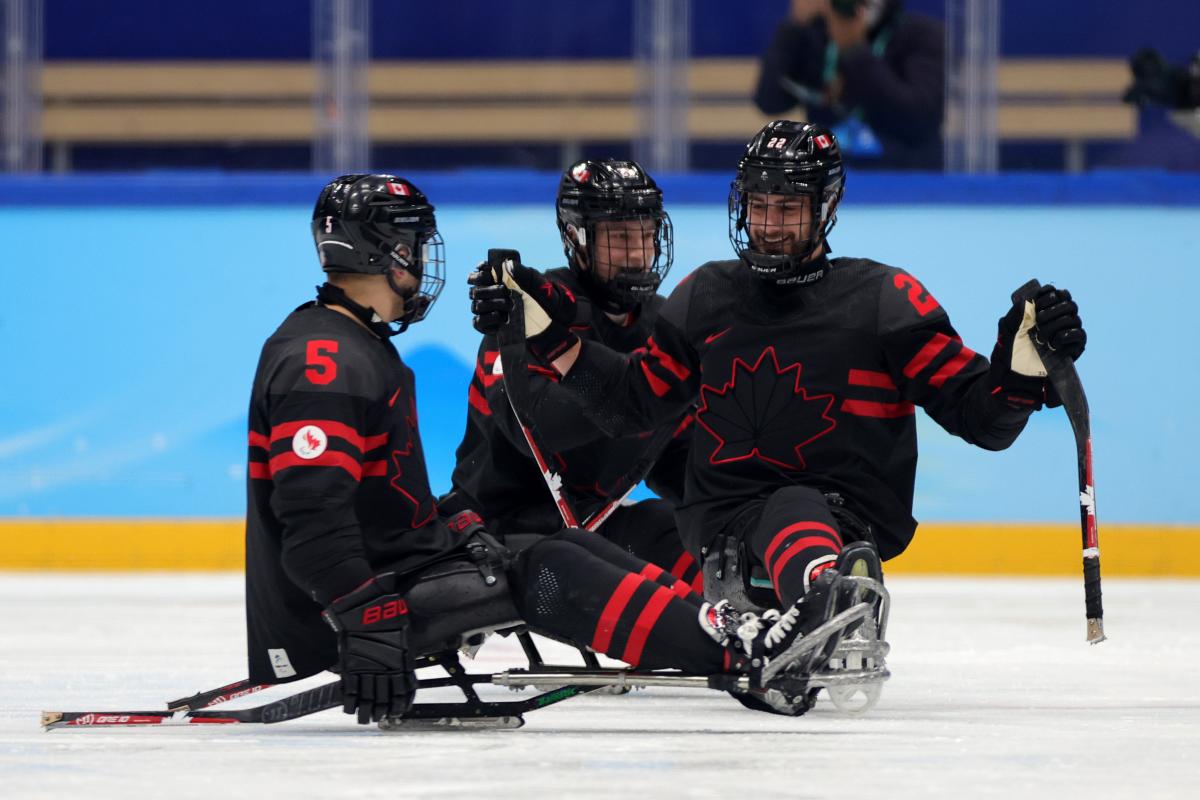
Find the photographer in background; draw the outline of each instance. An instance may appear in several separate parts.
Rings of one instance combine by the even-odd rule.
[[[798,105],[805,109],[808,120],[833,128],[849,162],[860,166],[896,169],[940,169],[942,164],[941,128],[944,105],[944,28],[940,20],[903,10],[901,0],[792,0],[790,16],[780,24],[763,59],[754,101],[762,112],[779,116]]]
[[[1138,139],[1101,163],[1105,166],[1132,167],[1155,166],[1183,170],[1200,170],[1200,104],[1200,51],[1185,64],[1173,63],[1157,49],[1144,47],[1133,54],[1129,61],[1132,83],[1121,99],[1139,109]]]
[[[1141,106],[1156,105],[1175,110],[1192,110],[1200,107],[1200,51],[1196,54],[1187,66],[1172,66],[1158,50],[1143,47],[1130,58],[1130,67],[1134,82],[1122,98],[1125,102]]]

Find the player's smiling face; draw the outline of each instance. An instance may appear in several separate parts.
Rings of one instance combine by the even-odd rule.
[[[621,271],[645,272],[655,261],[656,221],[648,218],[597,222],[594,231],[593,255],[592,262],[597,278],[609,280]]]
[[[811,222],[810,198],[805,196],[759,193],[748,193],[746,202],[747,208],[747,229],[754,251],[771,255],[785,255],[798,252],[802,243],[808,239]]]

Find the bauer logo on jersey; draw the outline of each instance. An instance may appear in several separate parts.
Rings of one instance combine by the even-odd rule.
[[[326,451],[328,444],[327,434],[319,427],[315,425],[306,425],[298,430],[293,437],[292,444],[293,452],[302,459],[309,460],[317,458]]]
[[[571,174],[576,181],[581,183],[589,181],[590,173],[586,163],[581,162],[572,168]]]
[[[411,192],[408,186],[404,184],[396,182],[387,182],[387,188],[390,194],[404,196],[409,196]]]

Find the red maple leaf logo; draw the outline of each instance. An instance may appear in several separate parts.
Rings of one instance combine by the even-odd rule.
[[[305,441],[309,450],[315,451],[321,447],[321,441],[310,431],[306,430],[304,434]]]
[[[396,472],[389,482],[390,487],[402,495],[413,508],[412,529],[420,528],[433,519],[437,510],[428,486],[428,482],[419,480],[404,480],[405,476],[403,462],[413,456],[415,440],[414,432],[418,430],[415,400],[410,397],[409,412],[405,416],[406,439],[402,448],[392,451],[391,456]],[[419,500],[414,492],[423,493],[423,497]]]
[[[807,468],[800,449],[836,428],[836,421],[828,414],[835,400],[832,394],[810,396],[800,383],[802,365],[798,362],[781,369],[774,346],[768,346],[751,366],[739,358],[734,358],[730,381],[719,389],[706,385],[701,387],[701,405],[696,414],[696,421],[717,440],[718,445],[709,458],[711,464],[727,463],[755,457],[774,466],[796,471]]]

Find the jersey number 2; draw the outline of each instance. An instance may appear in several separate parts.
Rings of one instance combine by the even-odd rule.
[[[908,289],[907,298],[919,315],[923,317],[939,307],[939,303],[931,296],[917,280],[910,275],[902,274],[895,276],[893,282],[897,289]]]
[[[311,383],[321,385],[329,384],[336,378],[337,370],[336,362],[328,354],[338,353],[338,342],[334,340],[311,340],[306,343],[306,365],[305,376]]]

